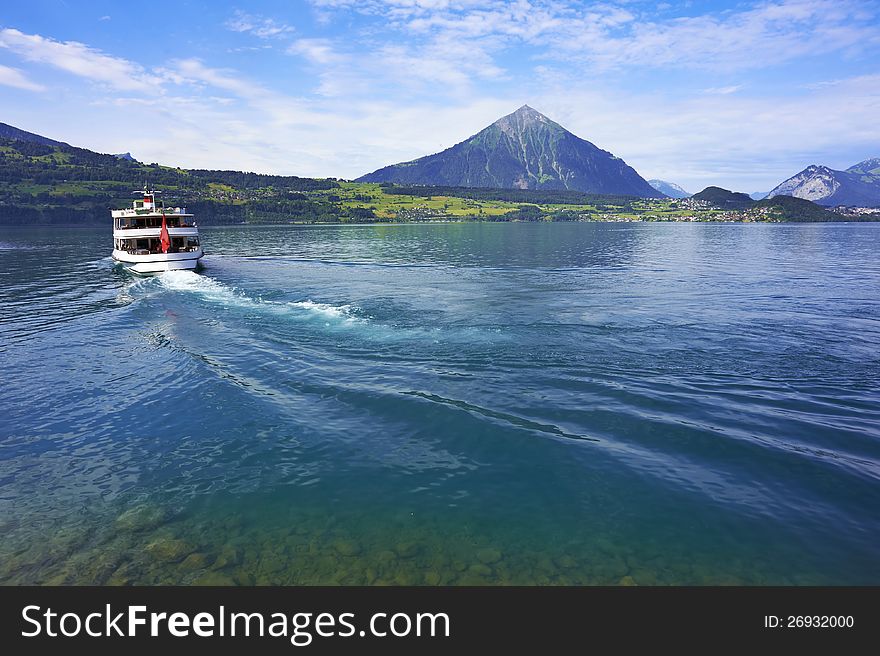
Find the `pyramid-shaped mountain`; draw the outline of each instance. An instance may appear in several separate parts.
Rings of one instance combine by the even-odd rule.
[[[620,194],[644,197],[664,197],[621,159],[576,136],[528,105],[524,105],[512,114],[505,116],[470,138],[441,152],[408,162],[388,166],[358,178],[358,182],[389,182],[405,184],[534,189],[564,189],[603,194]]]

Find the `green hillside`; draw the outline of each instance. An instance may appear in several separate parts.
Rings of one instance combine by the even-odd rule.
[[[734,192],[715,186],[711,186],[692,196],[694,200],[704,201],[724,209],[743,209],[751,207],[755,202],[749,195],[739,192]]]
[[[339,220],[339,208],[328,202],[310,198],[307,193],[338,188],[337,181],[228,171],[189,170],[141,163],[62,144],[54,145],[18,139],[0,138],[0,223],[10,224],[49,223],[106,223],[109,219],[108,208],[130,206],[133,192],[147,184],[162,192],[169,203],[188,206],[205,223],[224,223],[254,220],[286,220],[292,216],[305,216],[312,220]]]
[[[781,220],[799,222],[822,222],[846,220],[838,214],[830,211],[808,200],[789,196],[781,195],[755,202],[754,208],[767,208],[775,213]]]
[[[134,192],[147,184],[160,191],[168,204],[186,206],[202,225],[230,223],[345,223],[485,220],[492,221],[798,221],[867,220],[880,217],[842,217],[801,199],[779,196],[760,203],[739,201],[742,195],[711,187],[692,199],[650,198],[590,193],[575,190],[490,188],[421,185],[413,186],[269,175],[223,170],[189,170],[139,162],[54,142],[50,143],[22,139],[33,135],[20,131],[15,138],[0,138],[0,225],[77,224],[109,225],[109,209],[130,206]]]

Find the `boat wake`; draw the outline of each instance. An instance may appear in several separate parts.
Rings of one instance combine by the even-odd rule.
[[[127,288],[126,293],[131,296],[148,295],[158,286],[161,291],[196,294],[204,301],[224,307],[276,316],[287,321],[302,322],[320,326],[324,329],[339,330],[357,330],[360,337],[384,342],[407,341],[429,341],[435,343],[460,343],[495,342],[506,339],[502,329],[496,326],[473,326],[399,325],[383,322],[366,315],[363,309],[352,304],[331,304],[308,298],[295,301],[270,300],[250,294],[208,276],[188,271],[169,271],[149,279],[139,281]]]
[[[21,251],[42,250],[46,250],[51,247],[47,245],[37,245],[16,243],[0,241],[0,251]]]
[[[289,306],[303,309],[321,316],[334,319],[340,319],[348,321],[353,321],[359,318],[352,315],[353,309],[351,305],[347,305],[336,306],[323,303],[319,303],[309,300],[304,301],[288,303]]]
[[[177,292],[184,292],[197,294],[207,300],[225,305],[280,314],[292,314],[300,317],[321,319],[333,322],[337,325],[350,325],[367,322],[356,315],[357,309],[348,304],[339,305],[317,302],[310,299],[292,302],[284,302],[265,300],[259,297],[253,298],[242,291],[207,276],[188,271],[168,271],[155,278],[164,289]]]

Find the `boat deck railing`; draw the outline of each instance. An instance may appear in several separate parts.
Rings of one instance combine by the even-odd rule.
[[[125,249],[125,252],[131,255],[154,255],[163,254],[161,250],[157,249],[142,249]],[[166,254],[175,253],[182,253],[195,252],[199,250],[200,246],[188,246],[190,247],[169,248]]]
[[[156,224],[150,223],[146,225],[121,225],[116,228],[120,230],[135,229],[161,228],[161,221]],[[197,227],[195,221],[190,222],[166,222],[167,228],[186,228]]]

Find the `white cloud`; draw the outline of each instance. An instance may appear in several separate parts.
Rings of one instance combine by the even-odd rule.
[[[74,41],[62,42],[35,34],[26,34],[14,29],[7,28],[0,30],[0,46],[14,52],[26,60],[51,66],[75,75],[122,90],[134,90],[147,88],[154,84],[142,67],[127,60],[105,54],[84,44]]]
[[[233,71],[208,67],[201,60],[194,58],[172,61],[172,68],[167,71],[176,84],[205,84],[234,93],[243,97],[254,97],[266,93],[264,88],[259,85],[238,76]]]
[[[320,65],[338,64],[348,61],[348,57],[336,51],[331,41],[325,38],[307,38],[294,41],[287,49],[287,54],[300,55],[312,63]]]
[[[729,85],[729,86],[706,88],[703,93],[711,95],[727,95],[731,94],[736,93],[745,87],[742,85]]]
[[[570,55],[603,69],[616,69],[628,66],[643,66],[653,68],[690,68],[726,71],[765,68],[803,57],[843,51],[857,44],[878,43],[880,36],[875,26],[860,23],[859,19],[866,7],[861,3],[844,0],[785,0],[777,3],[763,3],[749,9],[658,21],[636,20],[623,32],[600,30],[597,38],[573,39],[568,35],[553,40],[556,46]]]
[[[30,91],[43,91],[47,88],[30,80],[18,69],[0,65],[0,85],[3,85]]]
[[[271,18],[249,14],[238,9],[232,17],[224,24],[229,30],[242,33],[249,33],[264,39],[283,36],[294,31],[294,28],[284,23],[280,23]]]
[[[347,19],[327,40],[328,28],[282,43],[289,55],[302,58],[302,67],[279,64],[277,41],[245,39],[244,45],[272,47],[266,68],[241,72],[205,59],[189,58],[162,62],[162,67],[150,70],[77,42],[64,43],[11,30],[0,31],[0,47],[112,87],[112,94],[88,93],[87,105],[68,104],[63,111],[72,131],[64,140],[107,152],[131,151],[132,128],[162,137],[138,146],[139,159],[191,167],[240,169],[299,175],[355,177],[381,166],[439,151],[464,139],[526,101],[578,135],[624,158],[646,177],[668,179],[694,191],[712,183],[744,190],[766,189],[813,161],[836,165],[832,154],[880,150],[880,75],[847,75],[846,56],[869,62],[876,51],[876,23],[858,19],[861,4],[820,0],[765,2],[704,16],[673,18],[678,8],[663,14],[645,13],[647,3],[572,5],[546,0],[519,0],[502,4],[456,0],[333,1],[320,3],[322,15]],[[803,58],[808,75],[787,79],[785,88],[756,70],[745,76],[740,69],[771,65],[790,56]],[[617,69],[633,70],[643,84],[643,71],[652,67],[707,68],[711,74],[651,76],[657,82],[646,89],[631,84]],[[809,69],[813,53],[835,51],[827,62],[841,71],[841,78],[806,86],[822,69]],[[164,95],[159,100],[137,93],[158,83]],[[848,47],[859,33],[863,38],[857,53]],[[0,84],[17,78],[0,68]],[[44,111],[57,117],[62,109],[45,105]],[[351,22],[351,10],[369,15]],[[256,18],[244,32],[255,34]]]
[[[869,18],[876,17],[876,5],[855,0],[783,0],[701,15],[663,18],[641,15],[638,3],[605,3],[587,4],[549,0],[513,0],[506,2],[484,2],[465,0],[311,0],[318,7],[378,16],[412,38],[437,36],[466,43],[473,39],[504,38],[496,49],[511,48],[519,42],[537,48],[539,57],[581,62],[597,71],[636,66],[655,68],[695,68],[713,70],[735,70],[764,68],[804,56],[843,51],[851,47],[880,43],[880,34]]]
[[[749,192],[775,184],[814,162],[842,166],[847,152],[880,153],[880,123],[875,119],[880,109],[880,76],[861,76],[807,93],[752,96],[744,94],[712,95],[707,94],[660,96],[654,93],[609,92],[556,88],[534,99],[534,106],[578,135],[622,157],[645,177],[670,180],[695,191],[713,183]]]
[[[402,87],[420,91],[427,91],[453,97],[472,92],[477,81],[482,80],[497,81],[506,76],[506,71],[495,63],[490,53],[492,44],[475,40],[465,41],[441,36],[419,46],[413,46],[393,44],[384,45],[374,52],[370,61],[363,64],[369,71],[371,77],[386,76]]]

